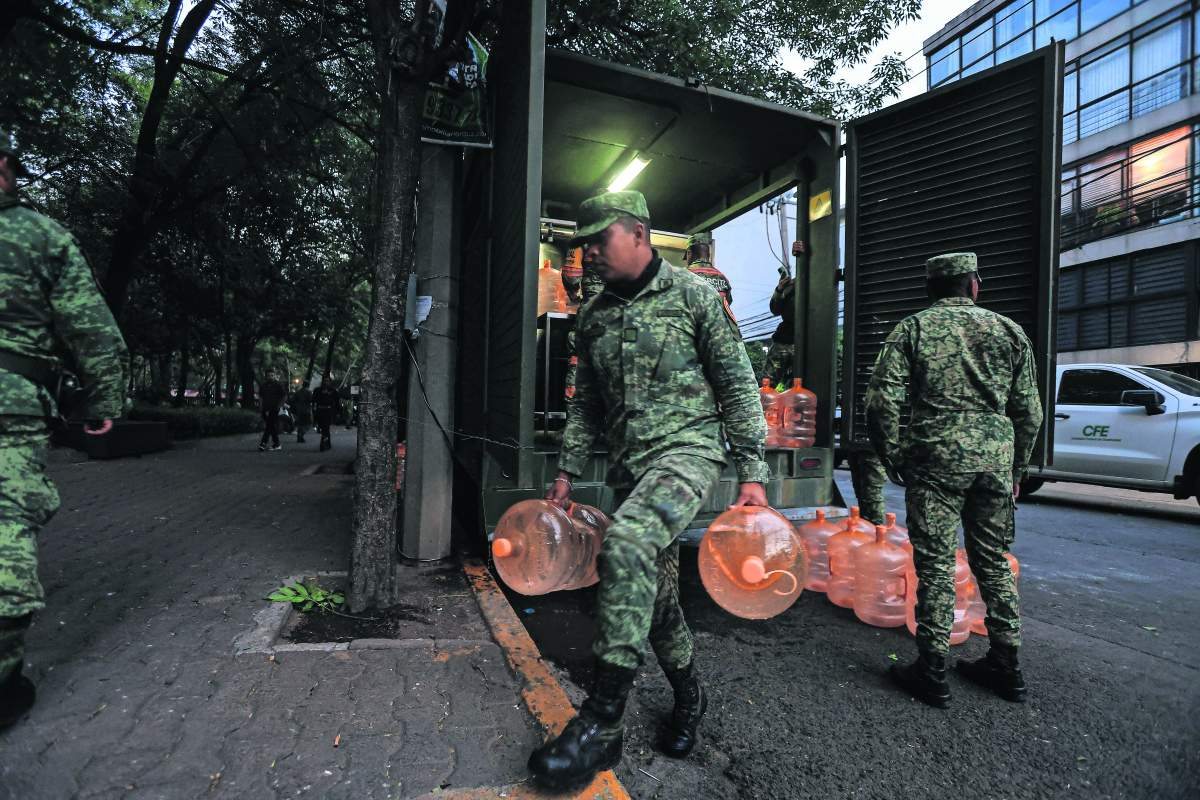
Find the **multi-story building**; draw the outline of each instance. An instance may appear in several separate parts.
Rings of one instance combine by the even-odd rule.
[[[1059,364],[1103,362],[1155,365],[1200,378],[1200,162],[1197,155],[1200,120],[1200,0],[980,0],[923,43],[930,89],[1047,45],[1052,39],[1067,42],[1064,96],[1062,202],[1058,349]]]

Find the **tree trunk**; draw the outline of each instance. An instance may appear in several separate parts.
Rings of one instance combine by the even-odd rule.
[[[341,320],[335,324],[329,343],[326,355],[324,370],[323,375],[331,379],[332,364],[334,353],[336,347],[343,327]]]
[[[423,59],[419,57],[413,78],[392,67],[387,44],[406,21],[397,19],[398,5],[371,0],[368,4],[382,84],[386,88],[381,109],[376,170],[379,203],[376,247],[372,267],[372,297],[362,373],[353,523],[354,537],[351,555],[348,600],[352,614],[371,606],[384,607],[397,602],[397,493],[394,485],[397,468],[397,422],[394,398],[398,375],[414,217],[413,204],[419,165],[417,133],[424,90]]]
[[[310,352],[310,356],[303,380],[303,386],[307,387],[311,380],[316,360],[316,356],[319,343],[320,333],[320,328],[314,334],[313,343]]]
[[[225,366],[226,396],[224,402],[225,406],[232,409],[237,407],[237,371],[235,365],[232,335],[226,332],[225,337]]]
[[[240,379],[242,392],[241,397],[241,407],[252,410],[258,408],[254,397],[255,391],[254,387],[255,379],[252,363],[252,353],[257,342],[247,335],[239,337],[236,349],[237,373]]]
[[[182,407],[186,402],[186,395],[190,366],[190,346],[189,339],[185,336],[182,343],[180,354],[180,366],[177,395],[174,399],[174,407]]]
[[[176,24],[182,5],[181,0],[171,0],[164,16],[154,59],[154,73],[138,133],[129,185],[130,197],[114,237],[103,285],[110,308],[118,319],[137,263],[161,223],[151,222],[152,213],[160,203],[159,188],[155,182],[161,179],[157,151],[157,140],[169,97],[186,55],[214,8],[216,0],[200,0],[192,6],[177,29]]]

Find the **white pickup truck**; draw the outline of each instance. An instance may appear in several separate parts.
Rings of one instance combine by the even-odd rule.
[[[1044,469],[1032,468],[1028,480],[1021,485],[1021,495],[1033,494],[1047,481],[1067,481],[1174,494],[1175,499],[1194,497],[1200,502],[1200,381],[1156,368],[1111,364],[1077,364],[1058,367],[1055,411],[1053,465]]]

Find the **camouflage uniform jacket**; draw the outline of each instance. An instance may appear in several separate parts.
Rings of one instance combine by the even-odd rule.
[[[704,280],[724,299],[727,304],[732,305],[732,292],[731,285],[725,275],[713,266],[712,261],[705,259],[696,259],[688,266],[688,270]]]
[[[602,430],[605,434],[611,465],[608,481],[611,486],[630,486],[657,460],[669,454],[696,455],[722,464],[727,456],[720,430],[723,422],[740,482],[765,482],[770,478],[763,451],[766,429],[750,363],[737,328],[723,301],[702,279],[662,261],[658,273],[631,301],[605,290],[579,311],[576,325],[579,360],[576,390],[560,454],[559,469],[574,475],[582,474]]]
[[[929,309],[904,319],[889,336],[875,366],[867,394],[866,410],[869,438],[884,464],[893,469],[904,467],[949,473],[1012,471],[1016,480],[1023,480],[1043,415],[1037,387],[1032,347],[1019,325],[1006,317],[978,307],[969,298],[947,298],[936,301]],[[912,416],[901,442],[899,429],[901,404],[905,402],[906,386]]]
[[[19,356],[56,362],[74,371],[86,391],[88,419],[112,419],[121,416],[129,369],[129,354],[116,323],[100,291],[90,267],[72,235],[60,225],[12,197],[0,197],[0,350]],[[0,370],[0,414],[43,416],[54,402],[46,389],[15,373]]]

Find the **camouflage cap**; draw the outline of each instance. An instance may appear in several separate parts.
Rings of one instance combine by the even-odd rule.
[[[711,246],[713,243],[713,237],[711,232],[705,231],[695,233],[688,237],[686,247],[690,249],[693,245],[707,245]]]
[[[585,238],[606,228],[623,217],[634,217],[649,224],[649,213],[644,196],[638,191],[623,191],[621,192],[607,192],[583,201],[580,205],[577,215],[578,230],[568,243],[569,247],[581,246]]]
[[[928,259],[925,264],[927,279],[942,277],[947,277],[974,272],[978,274],[978,263],[976,254],[969,252],[961,252],[941,255]]]
[[[13,145],[11,134],[7,131],[0,130],[0,157],[6,156],[12,159],[12,166],[17,176],[22,177],[29,177],[28,171],[20,161],[19,156]]]

